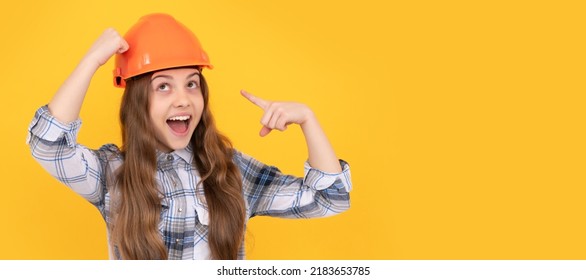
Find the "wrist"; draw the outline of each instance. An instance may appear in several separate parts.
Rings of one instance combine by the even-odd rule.
[[[309,122],[309,123],[313,122],[317,122],[316,116],[315,115],[311,109],[306,105],[304,105],[305,108],[302,120],[298,123],[301,125],[303,125]]]
[[[95,72],[101,65],[99,61],[88,54],[89,55],[84,56],[80,62],[78,67],[84,69],[89,70]]]
[[[301,126],[302,130],[305,130],[310,129],[314,127],[319,127],[319,123],[314,113],[309,108],[308,111],[305,116],[304,120],[299,124]]]

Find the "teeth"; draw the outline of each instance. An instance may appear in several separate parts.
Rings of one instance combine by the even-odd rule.
[[[191,116],[174,116],[176,117],[172,117],[167,120],[176,121],[185,121],[191,118],[189,117]]]

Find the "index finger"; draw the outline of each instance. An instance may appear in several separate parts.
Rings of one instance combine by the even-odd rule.
[[[253,95],[249,93],[244,90],[241,90],[241,94],[251,102],[259,107],[265,111],[269,104],[269,102],[263,99]]]

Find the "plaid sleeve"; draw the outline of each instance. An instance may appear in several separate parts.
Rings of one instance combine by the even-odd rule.
[[[349,194],[351,188],[350,171],[349,166],[345,161],[340,160],[343,171],[338,174],[326,173],[312,168],[306,162],[305,177],[303,178],[282,174],[278,168],[266,165],[249,156],[236,151],[235,158],[242,174],[244,195],[248,205],[249,218],[259,215],[287,218],[310,218],[331,216],[345,211],[350,207]]]
[[[80,119],[68,124],[63,124],[53,117],[50,113],[46,105],[37,110],[29,127],[26,141],[30,148],[33,157],[47,172],[93,204],[101,204],[103,197],[103,186],[105,186],[104,179],[102,175],[102,166],[96,152],[76,143],[77,136],[81,123]]]

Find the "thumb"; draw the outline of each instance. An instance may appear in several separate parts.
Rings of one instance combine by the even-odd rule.
[[[263,137],[269,134],[269,133],[273,130],[265,126],[263,126],[260,131],[259,134],[262,138]]]
[[[126,52],[129,48],[129,43],[128,45],[127,41],[122,38],[120,44],[121,42],[120,47],[117,51],[117,53],[122,53]]]

